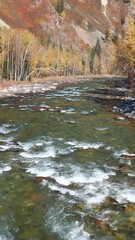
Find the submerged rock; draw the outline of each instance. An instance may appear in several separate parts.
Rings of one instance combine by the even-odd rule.
[[[1,151],[8,152],[19,152],[23,150],[21,146],[20,146],[18,142],[14,141],[4,142],[6,141],[0,141],[0,147]]]
[[[120,165],[119,163],[118,170],[123,173],[127,173],[132,172],[132,167],[129,165],[125,163],[121,163]]]
[[[102,204],[102,207],[107,207],[116,206],[120,203],[117,202],[117,200],[110,196],[106,197],[106,198]]]
[[[92,225],[102,230],[102,231],[106,231],[106,230],[110,229],[110,225],[107,221],[100,219],[92,217],[87,215],[87,216],[84,217],[84,221],[85,221],[87,227],[90,225]]]
[[[94,225],[104,231],[105,230],[109,229],[110,227],[109,223],[106,221],[94,218],[93,217],[93,221]]]
[[[41,192],[35,192],[30,195],[30,199],[33,203],[38,202],[39,202],[45,199],[47,197]]]

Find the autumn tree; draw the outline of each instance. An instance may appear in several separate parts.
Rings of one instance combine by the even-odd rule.
[[[58,0],[56,6],[56,8],[55,8],[58,13],[61,14],[64,10],[64,0]]]
[[[117,53],[117,61],[120,69],[122,73],[126,74],[130,77],[135,77],[135,25],[133,21],[131,19],[129,22],[129,28],[125,35],[125,39],[124,40],[122,39],[118,42]]]
[[[111,74],[109,75],[116,73],[117,67],[117,59],[116,54],[117,48],[115,44],[110,40],[106,41],[108,42],[105,42],[104,48],[102,49],[101,58],[101,70],[102,74]]]

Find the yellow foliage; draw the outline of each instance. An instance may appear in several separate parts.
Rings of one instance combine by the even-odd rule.
[[[128,26],[129,28],[127,32],[124,40],[120,40],[118,44],[117,53],[118,64],[121,70],[125,73],[131,77],[134,76],[135,72],[135,25],[132,19],[129,19],[128,22]]]
[[[60,15],[64,18],[66,18],[66,12],[64,10]]]
[[[24,44],[27,44],[32,42],[34,38],[33,34],[31,34],[28,30],[24,30],[23,33],[22,39],[23,39]]]

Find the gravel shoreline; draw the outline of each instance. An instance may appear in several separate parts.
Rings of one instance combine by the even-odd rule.
[[[37,82],[18,82],[20,83],[13,82],[9,82],[2,85],[0,85],[0,98],[15,97],[19,95],[20,94],[37,93],[39,92],[43,93],[47,91],[55,90],[58,86],[68,84],[75,84],[78,82],[90,81],[97,78],[99,79],[106,78],[118,78],[122,77],[123,79],[123,76],[109,76],[95,75],[93,76],[85,76],[71,77],[59,78],[54,77],[48,78],[41,82],[35,81]]]
[[[3,98],[11,97],[15,97],[19,95],[20,94],[36,93],[40,92],[43,93],[48,91],[55,90],[58,86],[66,84],[73,84],[77,82],[85,81],[89,81],[93,78],[88,77],[86,78],[81,77],[83,78],[68,78],[70,79],[65,78],[61,79],[47,80],[40,82],[26,82],[28,83],[23,82],[18,84],[13,82],[10,85],[10,83],[6,86],[0,86],[0,99]]]
[[[117,78],[115,79],[123,78],[124,80],[123,76],[103,76],[99,75],[97,76],[90,76],[85,77],[79,76],[81,77],[67,78],[50,78],[45,80],[41,82],[18,82],[20,83],[13,82],[9,82],[4,85],[0,86],[0,99],[8,98],[13,97],[17,97],[22,94],[37,93],[44,93],[48,91],[52,91],[56,89],[58,87],[62,85],[64,86],[65,85],[75,84],[78,82],[80,83],[86,81],[91,81],[94,79],[113,78],[111,79]],[[134,120],[135,118],[134,111],[131,111],[130,107],[134,108],[134,101],[131,105],[131,103],[128,104],[125,97],[124,97],[122,103],[120,99],[119,100],[118,106],[119,106],[115,111],[125,115],[124,116],[126,117]],[[122,108],[121,105],[119,104],[123,104],[122,105]],[[117,96],[114,97],[117,98]]]

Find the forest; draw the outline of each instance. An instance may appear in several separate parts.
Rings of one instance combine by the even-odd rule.
[[[117,29],[113,32],[108,29],[106,31],[103,45],[102,47],[98,38],[96,44],[92,49],[90,46],[86,45],[81,48],[80,51],[72,46],[67,47],[63,47],[62,42],[57,42],[57,43],[49,41],[43,42],[41,38],[34,35],[27,30],[15,30],[2,27],[0,29],[0,80],[5,79],[17,81],[26,81],[35,78],[37,79],[46,77],[47,76],[67,76],[84,75],[99,74],[103,75],[107,74],[112,75],[124,75],[133,78],[135,74],[135,24],[132,20],[128,20],[128,30],[122,36],[119,34]]]

